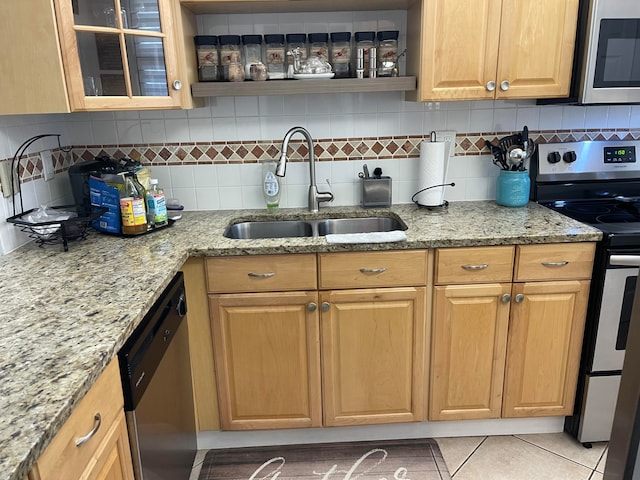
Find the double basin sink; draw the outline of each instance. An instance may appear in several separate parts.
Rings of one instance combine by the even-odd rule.
[[[343,234],[385,232],[407,229],[407,225],[399,218],[391,216],[369,216],[371,217],[313,219],[271,220],[270,219],[234,222],[224,231],[224,236],[233,239],[264,239],[271,238],[316,237],[331,234]]]

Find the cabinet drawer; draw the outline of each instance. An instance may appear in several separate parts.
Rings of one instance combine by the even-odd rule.
[[[417,250],[415,251],[393,251],[358,253],[329,253],[319,254],[319,277],[320,289],[362,288],[369,287],[386,287],[422,285],[426,285],[426,250]]]
[[[107,367],[103,373],[81,401],[41,456],[37,463],[37,469],[41,479],[66,479],[79,478],[91,461],[95,461],[96,453],[112,426],[123,412],[123,397],[117,357]],[[94,435],[80,446],[76,446],[76,441],[90,432],[95,428],[97,423],[95,417],[99,413],[101,418],[100,425]]]
[[[274,291],[313,290],[317,288],[316,254],[293,254],[289,255],[262,255],[206,258],[207,290],[211,293],[255,292]]]
[[[572,279],[587,279],[591,278],[595,248],[595,243],[564,243],[562,244],[522,245],[517,247],[516,258],[517,258],[515,276],[515,281],[555,280]]]
[[[435,283],[440,284],[501,282],[508,282],[512,281],[514,250],[514,246],[494,246],[490,247],[480,247],[437,249],[436,254]]]

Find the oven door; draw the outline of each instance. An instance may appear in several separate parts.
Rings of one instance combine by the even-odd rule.
[[[630,259],[637,258],[640,252],[631,252],[609,251],[601,301],[593,360],[590,372],[620,371],[623,364],[628,331],[638,274],[638,267],[628,266]]]
[[[582,103],[640,103],[640,3],[636,0],[591,0],[588,18],[586,46],[580,90]]]

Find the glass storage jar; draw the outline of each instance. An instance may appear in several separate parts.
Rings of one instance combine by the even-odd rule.
[[[294,68],[294,57],[287,52],[292,52],[293,50],[298,49],[300,53],[300,61],[302,62],[306,61],[308,54],[307,35],[303,33],[298,33],[294,34],[286,34],[286,74],[287,78],[293,78]]]
[[[219,38],[220,63],[221,69],[221,80],[227,81],[238,81],[237,74],[237,68],[235,64],[241,64],[240,37],[239,35],[220,35]],[[233,63],[234,65],[231,69],[232,73],[234,73],[233,80],[230,77],[230,70],[229,65]],[[242,79],[244,79],[244,72],[242,72]]]
[[[330,54],[330,61],[336,78],[346,78],[351,77],[351,32],[335,32],[330,34],[331,41]]]
[[[381,31],[377,33],[378,44],[377,51],[377,75],[386,77],[393,76],[397,69],[398,47],[398,41],[399,31]]]
[[[206,36],[194,36],[198,61],[198,77],[200,82],[216,81],[220,80],[219,65],[218,36],[208,35]]]
[[[251,79],[251,65],[254,64],[263,63],[262,52],[262,35],[242,35],[242,41],[244,53],[245,79]]]
[[[329,38],[328,33],[312,33],[308,35],[310,47],[309,48],[309,57],[319,57],[325,62],[329,62],[328,41]]]
[[[269,76],[269,79],[285,79],[285,38],[283,34],[264,34],[265,46],[265,59]]]
[[[364,31],[362,32],[356,32],[354,36],[355,40],[355,45],[356,49],[362,49],[362,56],[363,60],[362,63],[363,77],[369,77],[370,53],[371,49],[375,47],[375,43],[376,33],[372,31]],[[356,65],[356,69],[361,68]]]

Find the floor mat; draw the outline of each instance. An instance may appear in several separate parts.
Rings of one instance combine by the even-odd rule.
[[[254,447],[209,450],[206,454],[198,480],[312,480],[450,480],[450,476],[437,443],[434,439],[408,439],[372,441]]]

